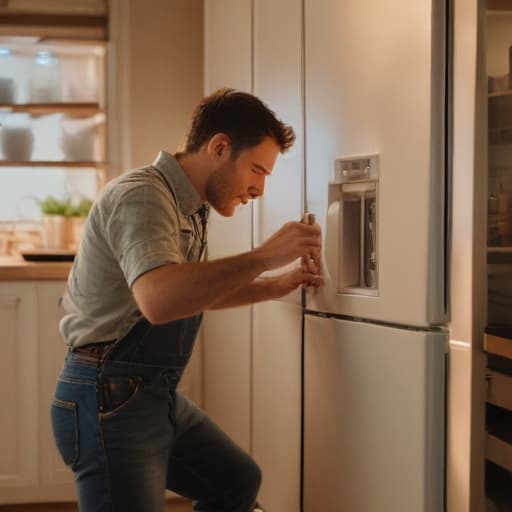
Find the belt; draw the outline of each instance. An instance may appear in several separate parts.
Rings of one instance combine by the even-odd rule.
[[[108,341],[106,342],[101,342],[88,344],[72,348],[72,353],[77,354],[84,355],[96,359],[101,359],[103,355],[116,341]]]

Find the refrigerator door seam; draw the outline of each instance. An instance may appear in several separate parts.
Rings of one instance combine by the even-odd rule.
[[[419,332],[448,333],[449,331],[446,325],[417,326],[376,320],[356,317],[351,316],[326,312],[320,312],[313,310],[309,310],[305,307],[304,312],[305,314],[324,318],[333,318],[335,319],[351,321],[374,325],[378,325],[386,327]]]

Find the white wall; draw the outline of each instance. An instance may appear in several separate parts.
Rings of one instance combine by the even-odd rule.
[[[151,163],[161,148],[174,153],[183,142],[189,119],[193,108],[203,95],[203,2],[199,0],[130,0],[129,19],[129,76],[130,97],[129,101],[130,115],[130,165],[134,167]],[[119,87],[125,87],[124,83],[119,83]]]

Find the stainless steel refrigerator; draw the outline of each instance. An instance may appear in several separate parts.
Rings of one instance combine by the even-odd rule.
[[[449,85],[449,10],[444,0],[411,1],[347,0],[305,0],[304,13],[306,207],[321,222],[325,238],[326,287],[307,294],[304,327],[303,512],[440,512],[444,510],[445,368],[447,340],[446,274],[450,116]]]

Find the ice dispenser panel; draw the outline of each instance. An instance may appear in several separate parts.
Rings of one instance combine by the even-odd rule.
[[[338,249],[335,263],[337,274],[337,292],[342,293],[366,295],[378,295],[378,186],[379,182],[378,169],[378,155],[336,159],[335,164],[335,180],[329,184],[329,196],[328,233],[332,233],[337,240]]]

